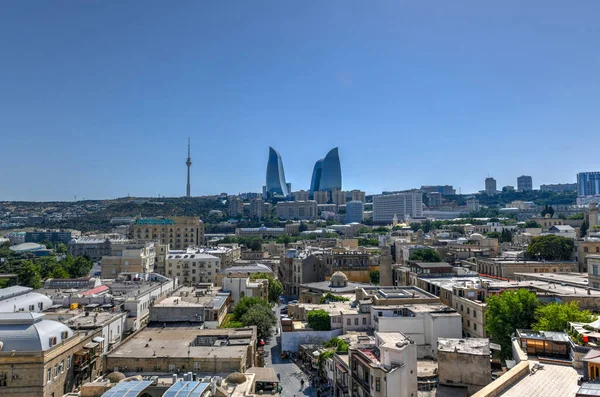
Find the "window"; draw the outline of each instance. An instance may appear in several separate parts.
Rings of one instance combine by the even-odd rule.
[[[470,327],[470,320],[467,320],[467,326]]]
[[[600,251],[600,247],[596,247],[595,249],[596,253],[599,253]]]
[[[35,310],[35,306],[33,305],[29,305],[29,311],[31,311]]]
[[[47,370],[47,383],[50,383],[52,379],[52,370],[53,369],[49,368]]]
[[[462,304],[460,305],[461,309],[460,308],[461,312],[464,311],[464,308]]]
[[[359,325],[359,319],[357,318],[355,318],[355,322],[354,320],[355,325]]]
[[[473,317],[476,318],[477,317],[477,313],[474,309],[473,313]]]
[[[65,363],[64,359],[63,359],[60,364],[59,369],[60,367],[60,372],[63,373],[64,373],[65,367]]]
[[[470,314],[470,309],[471,308],[467,307],[467,314]]]
[[[71,366],[71,356],[68,356],[67,361],[67,368],[68,370]]]
[[[375,385],[375,389],[378,393],[380,390],[380,377],[376,377]]]
[[[365,325],[366,325],[366,318],[363,317],[362,320],[362,324]]]
[[[349,317],[347,320],[347,325],[351,325],[351,320]]]
[[[584,249],[584,253],[588,253],[588,247],[584,247],[583,251]]]
[[[55,378],[58,377],[59,373],[59,368],[58,364],[55,364],[54,367],[54,376]]]
[[[473,325],[473,329],[476,330],[477,330],[477,325],[475,322]]]
[[[593,265],[593,274],[594,276],[598,276],[598,265]]]

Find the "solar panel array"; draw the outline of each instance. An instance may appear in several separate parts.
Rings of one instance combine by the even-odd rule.
[[[204,392],[210,385],[210,383],[194,381],[178,381],[171,386],[165,393],[162,397],[200,397]]]
[[[103,394],[102,397],[136,397],[140,395],[144,390],[152,384],[152,381],[131,381],[129,382],[123,382],[119,383],[115,386]]]

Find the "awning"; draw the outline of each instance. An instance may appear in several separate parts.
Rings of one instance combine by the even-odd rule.
[[[91,340],[94,342],[100,343],[104,342],[105,338],[101,337],[95,337]]]
[[[90,342],[85,345],[84,344],[84,348],[88,349],[92,349],[98,346],[99,344],[100,343]]]

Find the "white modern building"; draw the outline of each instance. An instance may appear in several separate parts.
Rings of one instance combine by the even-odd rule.
[[[423,209],[422,192],[411,192],[409,193],[405,193],[386,195],[379,195],[373,196],[373,223],[392,223],[395,214],[398,219],[402,220],[408,217],[412,218],[423,217]]]

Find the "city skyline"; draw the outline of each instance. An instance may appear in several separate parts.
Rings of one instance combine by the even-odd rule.
[[[495,177],[499,187],[516,184],[518,175],[532,175],[535,185],[576,182],[576,173],[598,169],[593,156],[583,155],[565,139],[594,142],[600,122],[595,111],[600,100],[597,75],[600,59],[594,50],[600,31],[594,18],[600,6],[596,1],[575,7],[552,1],[495,5],[463,3],[441,4],[432,9],[425,4],[350,4],[335,2],[306,5],[277,3],[262,7],[239,3],[234,10],[223,4],[184,3],[141,7],[134,3],[78,4],[60,9],[40,2],[35,8],[16,2],[7,3],[0,18],[4,72],[1,77],[0,126],[2,141],[0,200],[72,200],[74,196],[95,199],[134,196],[183,196],[186,177],[182,169],[182,144],[189,135],[195,143],[193,195],[258,191],[264,183],[265,147],[274,146],[285,159],[287,182],[308,190],[316,154],[338,146],[344,158],[344,190],[360,189],[372,193],[437,184],[451,184],[463,193],[481,191],[486,174]],[[542,154],[531,158],[532,149]]]

